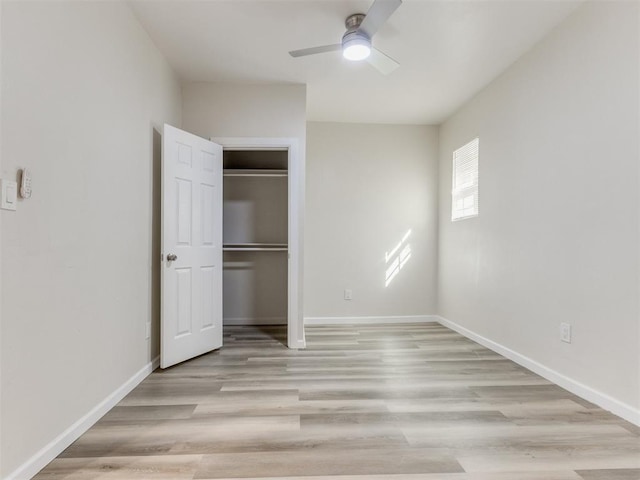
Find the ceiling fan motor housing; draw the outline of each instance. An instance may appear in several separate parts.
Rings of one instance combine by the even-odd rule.
[[[346,48],[350,44],[354,42],[365,44],[367,44],[370,48],[371,44],[371,40],[364,32],[356,31],[351,31],[353,32],[348,32],[343,36],[342,41],[343,48]]]
[[[345,26],[347,29],[347,33],[352,30],[357,30],[360,26],[366,15],[361,13],[356,13],[358,14],[353,14],[346,18],[345,22]]]

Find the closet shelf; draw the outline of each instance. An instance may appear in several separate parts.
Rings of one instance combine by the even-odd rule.
[[[270,169],[223,169],[223,175],[227,177],[288,177],[288,170]]]
[[[223,244],[223,251],[288,251],[288,245],[280,243],[239,243],[235,244]]]

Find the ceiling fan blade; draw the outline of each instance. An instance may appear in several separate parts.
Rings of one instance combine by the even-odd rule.
[[[402,3],[402,0],[375,0],[366,15],[359,28],[362,31],[371,39],[378,30],[388,19]]]
[[[381,73],[385,75],[388,75],[397,69],[400,65],[399,63],[376,48],[372,47],[370,56],[367,58],[367,62],[375,68]]]
[[[341,44],[331,44],[333,45],[328,45],[297,50],[291,51],[288,53],[293,57],[298,57],[311,55],[328,52],[341,50],[342,46]]]

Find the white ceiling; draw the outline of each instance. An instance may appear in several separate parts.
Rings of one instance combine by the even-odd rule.
[[[336,52],[295,59],[287,51],[339,42],[344,31],[344,20],[350,13],[367,12],[372,0],[132,0],[131,5],[143,26],[184,81],[307,84],[307,116],[309,120],[378,123],[438,124],[514,62],[574,10],[580,2],[511,0],[503,1],[454,1],[406,0],[374,37],[374,45],[399,62],[402,66],[386,78],[367,64],[347,62]]]

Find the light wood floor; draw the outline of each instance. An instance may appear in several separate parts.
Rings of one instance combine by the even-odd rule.
[[[519,366],[438,324],[307,327],[308,349],[295,352],[284,347],[284,327],[226,327],[224,348],[168,370],[157,370],[35,478],[39,480],[64,479],[218,479],[222,478],[340,480],[640,480],[640,429],[567,392]]]

